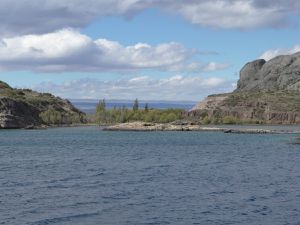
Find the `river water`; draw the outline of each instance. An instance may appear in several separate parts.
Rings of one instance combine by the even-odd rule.
[[[80,128],[62,128],[43,130],[0,130],[0,224],[17,225],[29,224],[36,225],[56,224],[89,225],[158,225],[162,224],[183,225],[196,224],[207,225],[222,224],[255,225],[280,225],[285,224],[300,225],[300,146],[292,144],[299,136],[292,134],[287,135],[227,134],[219,132],[105,132],[96,127],[82,127]]]

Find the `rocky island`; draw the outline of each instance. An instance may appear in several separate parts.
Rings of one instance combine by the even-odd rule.
[[[47,93],[40,93],[27,89],[14,89],[4,82],[0,81],[0,129],[7,129],[30,128],[55,125],[68,125],[76,123],[85,123],[85,114],[76,108],[67,100],[65,100]]]

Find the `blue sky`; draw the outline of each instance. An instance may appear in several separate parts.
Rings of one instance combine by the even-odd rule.
[[[239,71],[245,63],[260,58],[270,59],[280,54],[289,54],[299,51],[299,15],[300,3],[292,0],[283,1],[253,0],[238,1],[232,0],[203,0],[199,1],[189,0],[127,0],[123,1],[113,0],[85,1],[81,0],[67,1],[45,0],[42,4],[36,0],[32,0],[29,7],[25,0],[17,1],[15,8],[7,10],[6,4],[12,4],[11,1],[4,0],[0,5],[0,79],[15,87],[32,88],[39,91],[50,92],[65,98],[97,98],[163,100],[200,100],[208,94],[232,91],[238,78]]]

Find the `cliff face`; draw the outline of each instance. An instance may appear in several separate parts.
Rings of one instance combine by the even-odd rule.
[[[246,64],[242,69],[240,73],[240,79],[238,83],[236,92],[249,91],[272,91],[283,90],[300,91],[300,53],[295,53],[297,54],[276,57],[267,62],[262,59],[251,62]]]
[[[80,123],[84,122],[84,114],[73,106],[69,101],[61,99],[50,94],[44,94],[36,92],[26,89],[27,90],[19,89],[14,89],[5,83],[0,81],[0,128],[25,128],[38,126],[43,125],[63,124]]]
[[[300,53],[286,56],[279,56],[267,62],[264,60],[257,60],[246,64],[241,70],[237,88],[233,93],[208,96],[204,101],[197,104],[189,113],[191,115],[195,117],[201,117],[201,115],[206,115],[210,118],[217,118],[221,120],[225,117],[232,117],[241,121],[259,123],[282,124],[300,124]]]
[[[39,117],[39,111],[34,107],[24,102],[20,101],[16,101],[9,98],[0,98],[0,128],[24,128],[28,126],[36,126],[40,124],[42,122]]]
[[[222,120],[222,118],[228,117],[233,117],[244,122],[255,123],[278,124],[300,124],[300,94],[296,92],[289,92],[281,91],[279,92],[244,92],[225,94],[210,96],[195,106],[189,113],[191,116],[200,117],[204,114],[211,118]]]

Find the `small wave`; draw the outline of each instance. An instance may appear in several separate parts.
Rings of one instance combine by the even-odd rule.
[[[97,216],[99,215],[99,212],[94,212],[96,213],[86,213],[73,215],[62,217],[58,217],[47,219],[40,220],[32,223],[30,224],[35,225],[46,225],[56,223],[65,222],[69,222],[73,220],[74,219],[78,220],[79,219],[90,217]]]

